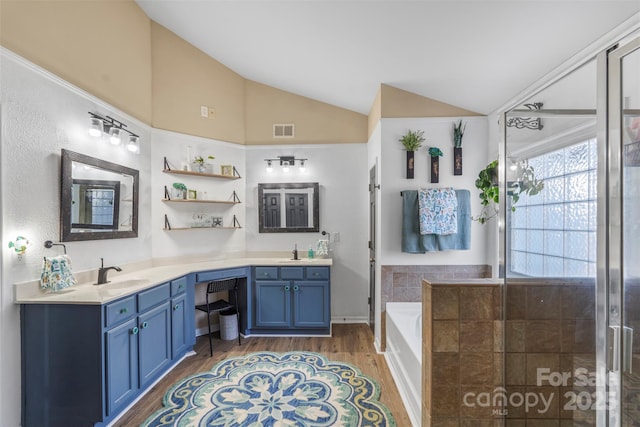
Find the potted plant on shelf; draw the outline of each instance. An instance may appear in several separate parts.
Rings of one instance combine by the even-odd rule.
[[[466,123],[463,124],[462,120],[460,120],[456,123],[454,123],[453,128],[454,155],[454,175],[462,175],[462,141],[466,127]]]
[[[205,173],[207,172],[207,168],[205,163],[205,159],[201,156],[196,156],[193,161],[193,162],[197,167],[199,172],[201,173]],[[215,157],[211,155],[210,155],[206,158],[211,160],[215,159]]]
[[[418,150],[422,145],[425,140],[423,136],[424,131],[416,131],[408,130],[406,134],[399,139],[399,140],[403,145],[407,153],[406,156],[406,179],[414,179],[414,152]]]
[[[439,156],[443,156],[443,152],[437,147],[430,147],[428,152],[431,157],[431,170],[430,177],[431,175],[430,183],[439,183]]]
[[[186,185],[182,183],[176,182],[177,183],[173,183],[174,193],[174,197],[180,199],[186,199],[187,197],[187,189]]]
[[[484,169],[480,171],[478,177],[475,182],[475,186],[480,190],[480,195],[481,203],[483,207],[480,215],[472,218],[482,224],[486,223],[490,219],[498,215],[499,194],[498,175],[498,160],[494,160],[487,165]],[[516,209],[514,205],[518,202],[522,194],[526,194],[530,196],[534,196],[540,193],[544,187],[544,181],[536,178],[533,167],[527,164],[520,163],[516,170],[516,180],[508,183],[507,190],[507,194],[511,199],[511,210],[513,213]]]

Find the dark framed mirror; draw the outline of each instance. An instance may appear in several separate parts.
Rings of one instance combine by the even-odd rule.
[[[259,213],[259,233],[304,232],[319,232],[319,183],[262,183],[258,185]]]
[[[61,181],[61,241],[70,241],[93,240],[138,237],[138,213],[139,171],[100,159],[63,149],[62,154]]]

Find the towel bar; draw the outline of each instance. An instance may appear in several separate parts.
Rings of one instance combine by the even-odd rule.
[[[66,245],[61,243],[54,243],[50,240],[48,240],[44,242],[44,247],[48,249],[52,248],[54,246],[62,246],[64,250],[64,254],[67,254]]]

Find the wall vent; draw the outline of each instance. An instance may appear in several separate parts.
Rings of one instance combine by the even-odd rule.
[[[295,128],[294,124],[273,124],[273,138],[294,138],[295,134]]]

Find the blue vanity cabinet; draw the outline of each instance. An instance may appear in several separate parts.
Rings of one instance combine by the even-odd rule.
[[[291,294],[290,290],[291,286],[288,282],[280,281],[272,281],[256,280],[255,289],[256,305],[255,324],[257,327],[270,328],[289,328],[291,324]]]
[[[104,304],[21,304],[22,404],[22,426],[103,426],[109,424],[128,405],[192,348],[195,342],[193,298],[193,275],[189,275]]]
[[[123,324],[115,327],[105,332],[106,360],[106,380],[107,401],[106,414],[110,416],[132,399],[137,392],[139,387],[138,362],[138,335],[139,331],[137,319],[135,318]]]
[[[255,316],[252,330],[258,334],[290,334],[323,335],[330,333],[330,268],[326,266],[317,267],[301,266],[274,267],[254,267],[253,280]]]
[[[193,319],[193,310],[189,308],[194,304],[187,305],[187,278],[185,277],[171,282],[171,326],[172,324],[171,332],[172,358],[175,358],[186,351],[193,344],[190,339],[190,325],[189,318]]]

